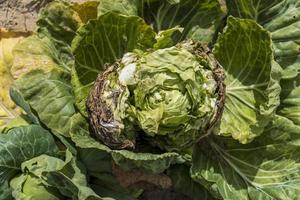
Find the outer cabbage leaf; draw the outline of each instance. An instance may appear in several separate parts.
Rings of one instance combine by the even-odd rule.
[[[265,127],[269,122],[275,110],[279,104],[279,96],[280,90],[279,81],[281,73],[281,69],[273,60],[270,34],[252,20],[229,17],[227,23],[224,33],[220,35],[214,49],[214,54],[226,72],[226,99],[224,111],[221,121],[220,130],[218,134],[225,136],[231,136],[242,143],[246,143],[262,133]]]
[[[144,21],[140,18],[135,16],[126,16],[113,13],[108,13],[99,17],[95,20],[91,20],[85,25],[79,29],[78,34],[75,38],[72,45],[75,58],[75,66],[72,71],[72,83],[76,100],[76,104],[81,113],[86,115],[86,110],[85,105],[89,90],[96,78],[99,72],[104,68],[104,64],[114,62],[119,58],[123,56],[123,54],[134,49],[140,49],[144,50],[152,47],[155,42],[155,34],[150,26],[146,25]]]
[[[252,19],[256,21],[260,24],[266,29],[271,32],[273,42],[274,54],[276,60],[284,69],[284,77],[293,77],[297,76],[300,72],[300,53],[299,49],[300,37],[300,1],[296,0],[266,0],[262,1],[258,0],[243,0],[235,1],[227,0],[227,5],[230,14],[239,17]]]
[[[157,32],[164,30],[171,29],[177,26],[180,26],[184,28],[183,34],[177,40],[188,38],[207,43],[211,42],[214,36],[222,16],[223,12],[219,3],[217,0],[164,0],[160,1],[154,0],[145,0],[141,1],[133,0],[122,0],[114,1],[104,0],[99,4],[98,11],[98,16],[102,15],[110,11],[117,12],[126,15],[131,15],[139,16],[145,19],[147,23],[152,25]]]
[[[39,35],[45,35],[52,38],[56,42],[61,42],[67,45],[66,46],[70,45],[73,39],[76,35],[76,32],[78,28],[86,23],[91,19],[95,19],[97,16],[97,7],[99,3],[98,1],[79,1],[79,3],[73,2],[72,3],[65,1],[61,1],[55,0],[57,1],[53,1],[43,8],[39,15],[39,18],[37,22],[38,26],[38,31]],[[61,48],[58,43],[58,47]]]
[[[40,122],[38,118],[32,109],[29,104],[24,98],[21,92],[17,90],[13,87],[11,87],[10,90],[10,94],[11,98],[15,103],[15,104],[21,108],[22,108],[25,113],[26,114],[20,116],[22,117],[30,123],[38,125],[40,125]]]
[[[42,9],[39,15],[39,20],[37,21],[38,27],[38,31],[40,34],[44,34],[48,35],[52,38],[57,41],[62,41],[70,45],[72,41],[76,34],[77,30],[82,23],[79,15],[73,8],[71,4],[65,1],[54,1],[49,3],[46,7]]]
[[[18,78],[25,73],[37,69],[41,69],[47,72],[51,71],[53,69],[61,69],[62,71],[69,72],[74,63],[74,59],[71,50],[70,44],[76,34],[77,29],[85,22],[91,18],[96,17],[96,14],[85,15],[84,13],[91,10],[93,6],[96,7],[97,5],[89,3],[79,4],[73,5],[69,3],[61,1],[53,1],[43,8],[39,16],[37,34],[25,39],[18,44],[14,50],[14,61],[12,71],[14,78]]]
[[[89,126],[85,119],[79,114],[77,114],[72,117],[72,121],[71,138],[75,143],[77,147],[84,149],[97,149],[107,153],[111,154],[112,158],[117,165],[126,170],[131,170],[138,169],[144,171],[148,173],[152,173],[157,174],[162,172],[168,168],[172,164],[185,162],[178,153],[164,153],[160,154],[144,153],[138,153],[130,151],[124,150],[112,150],[98,141],[93,138],[90,134],[89,130]]]
[[[45,72],[49,72],[54,69],[62,71],[68,71],[70,68],[70,57],[65,57],[63,48],[61,49],[56,47],[54,42],[51,38],[43,36],[34,35],[20,41],[13,50],[14,59],[11,71],[12,74],[15,79],[20,78],[22,75],[27,73],[36,69],[40,69]]]
[[[299,75],[294,79],[290,79],[282,80],[281,83],[282,88],[281,99],[280,107],[279,107],[277,112],[278,114],[290,119],[291,120],[296,124],[300,126],[300,75]]]
[[[66,72],[69,72],[74,63],[71,51],[70,44],[76,33],[76,31],[82,23],[78,13],[73,9],[71,4],[63,1],[53,1],[43,8],[40,14],[37,22],[38,26],[37,34],[23,40],[14,50],[14,61],[12,71],[14,78],[18,78],[25,73],[35,69],[41,69],[48,72],[55,68],[60,69]]]
[[[21,171],[21,163],[28,160],[32,159],[32,158],[43,154],[52,155],[57,155],[58,149],[52,136],[49,132],[42,128],[38,126],[34,125],[28,126],[23,126],[9,130],[7,134],[0,134],[0,151],[1,155],[0,164],[0,195],[2,199],[7,199],[11,194],[8,188],[8,181]]]
[[[230,139],[215,137],[208,138],[195,147],[193,154],[193,165],[191,171],[192,178],[203,185],[210,190],[212,195],[219,199],[230,199],[253,200],[261,199],[268,200],[293,200],[298,198],[300,194],[300,163],[299,146],[300,128],[284,117],[277,116],[264,134],[257,138],[252,143],[245,145],[240,144]]]
[[[181,39],[185,39],[187,38],[204,43],[208,44],[212,41],[217,29],[223,15],[220,4],[218,0],[164,0],[160,1],[151,2],[143,1],[145,4],[139,5],[140,9],[139,14],[141,16],[158,31],[173,28],[177,26],[183,27],[184,29]]]
[[[81,165],[71,153],[67,149],[65,161],[58,158],[45,155],[40,156],[23,163],[22,166],[23,171],[29,172],[40,179],[45,186],[50,186],[59,190],[61,194],[71,199],[86,200],[90,199],[99,200],[114,200],[111,198],[102,198],[97,195],[88,185],[86,177],[85,172]]]
[[[12,93],[18,93],[22,97],[15,95],[15,97],[22,98],[28,103],[27,108],[28,110],[28,105],[33,109],[33,111],[42,123],[44,124],[54,132],[69,137],[70,119],[75,112],[74,103],[74,99],[71,87],[65,79],[63,75],[55,71],[49,73],[45,73],[41,71],[32,71],[21,78],[15,81],[12,89]]]
[[[12,196],[16,199],[21,200],[41,200],[39,199],[48,200],[58,200],[63,198],[55,188],[45,187],[47,186],[43,185],[42,181],[34,176],[32,176],[28,174],[22,174],[19,176],[14,178],[10,181],[10,185],[13,190],[12,192]]]

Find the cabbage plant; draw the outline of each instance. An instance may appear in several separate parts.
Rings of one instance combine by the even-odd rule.
[[[94,88],[91,91],[87,101],[87,108],[91,125],[96,136],[108,146],[116,149],[135,148],[138,135],[137,130],[140,129],[149,140],[158,145],[161,149],[165,149],[170,151],[183,149],[193,145],[201,136],[208,133],[214,124],[222,114],[224,102],[224,77],[223,70],[211,53],[205,51],[199,44],[191,42],[179,43],[177,46],[140,53],[126,53],[120,61],[109,66],[97,77]]]
[[[40,11],[36,32],[20,40],[10,52],[9,66],[5,66],[5,76],[9,83],[0,85],[0,118],[3,122],[0,137],[0,199],[74,199],[125,200],[144,199],[153,192],[160,191],[180,193],[193,200],[206,199],[232,199],[253,200],[260,199],[293,200],[299,198],[300,158],[299,152],[300,116],[300,78],[299,41],[300,5],[297,0],[258,1],[254,0],[229,1],[207,0],[124,0],[120,1],[100,0],[81,3],[53,1]],[[7,86],[12,84],[9,96],[22,111],[5,105],[1,94],[8,94]],[[0,57],[0,70],[5,60]]]

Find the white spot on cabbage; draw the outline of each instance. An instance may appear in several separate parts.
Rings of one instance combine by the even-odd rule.
[[[120,71],[119,78],[120,83],[124,85],[131,85],[135,83],[134,76],[135,76],[136,68],[136,63],[130,63],[132,64],[125,65],[125,67]]]

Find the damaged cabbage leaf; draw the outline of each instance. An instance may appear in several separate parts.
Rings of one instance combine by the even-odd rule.
[[[125,170],[130,170],[139,169],[144,171],[147,173],[151,173],[156,174],[161,173],[168,168],[172,164],[185,162],[180,155],[176,153],[163,153],[159,154],[153,153],[143,153],[135,152],[124,150],[113,150],[102,144],[98,141],[93,138],[89,130],[89,125],[84,117],[79,114],[75,114],[72,118],[71,138],[75,143],[77,147],[85,149],[97,149],[101,151],[109,153],[112,157],[115,163]]]
[[[75,66],[72,71],[72,84],[74,89],[76,104],[81,113],[87,116],[86,111],[85,103],[90,89],[96,79],[98,73],[103,70],[106,63],[112,63],[123,56],[123,54],[134,49],[139,49],[144,50],[152,47],[155,42],[155,34],[151,28],[141,18],[134,16],[126,16],[113,13],[108,13],[101,16],[94,20],[91,20],[78,31],[78,34],[73,41],[72,47],[75,58]]]
[[[204,186],[218,199],[234,199],[249,200],[264,199],[269,200],[273,199],[282,200],[293,200],[298,198],[300,194],[300,183],[299,181],[300,175],[299,171],[300,167],[300,145],[299,141],[300,133],[300,127],[295,125],[289,120],[280,116],[276,116],[275,120],[268,127],[265,132],[251,143],[244,145],[237,142],[229,138],[211,137],[204,140],[195,147],[193,154],[193,163],[191,171],[192,178]]]
[[[96,137],[105,144],[114,149],[135,148],[135,140],[137,136],[146,137],[162,149],[170,151],[179,151],[193,145],[201,135],[206,134],[207,128],[211,122],[214,115],[217,111],[215,107],[218,98],[217,91],[218,84],[213,71],[216,67],[212,57],[212,61],[201,45],[191,42],[184,42],[175,47],[161,49],[140,54],[132,53],[128,53],[123,56],[121,62],[108,67],[104,72],[99,75],[92,90],[91,91],[87,101],[87,106],[91,127]],[[142,130],[146,136],[138,132],[138,128]]]
[[[271,39],[268,32],[251,20],[228,17],[227,26],[224,31],[219,37],[215,46],[214,51],[215,56],[223,67],[226,73],[226,77],[225,81],[226,87],[226,98],[225,107],[220,126],[220,131],[216,131],[217,134],[225,136],[231,136],[243,143],[248,143],[263,132],[265,126],[271,121],[273,113],[279,104],[279,98],[280,88],[279,83],[281,70],[277,63],[273,62],[273,57],[271,45]]]

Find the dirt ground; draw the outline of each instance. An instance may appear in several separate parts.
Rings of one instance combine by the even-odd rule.
[[[36,22],[39,10],[47,4],[51,0],[0,0],[0,27],[13,32],[30,32],[35,30],[36,28]]]

